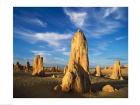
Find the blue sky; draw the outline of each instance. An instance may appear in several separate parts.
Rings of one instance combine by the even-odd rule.
[[[49,7],[48,8],[42,7],[14,7],[13,18],[13,24],[14,58],[14,64],[17,60],[24,65],[26,61],[30,61],[31,63],[35,55],[39,54],[44,57],[44,65],[49,66],[54,66],[56,65],[63,66],[67,64],[69,59],[71,39],[79,27],[84,33],[87,39],[88,43],[88,52],[90,68],[96,65],[104,66],[107,65],[112,65],[116,59],[120,59],[122,64],[128,64],[128,8],[126,7],[98,7],[77,7],[73,8]]]

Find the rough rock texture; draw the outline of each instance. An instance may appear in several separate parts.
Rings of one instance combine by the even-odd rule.
[[[72,90],[73,91],[79,93],[89,92],[90,88],[90,83],[91,85],[90,81],[89,76],[88,72],[89,74],[89,69],[88,52],[88,48],[86,39],[83,32],[79,30],[75,33],[75,34],[73,38],[72,37],[71,46],[71,52],[69,61],[68,65],[67,70],[65,70],[66,72],[62,80],[62,85],[61,85],[63,93],[64,92],[68,92]]]
[[[33,70],[32,75],[38,75],[42,72],[40,71],[43,71],[43,57],[42,57],[39,55],[38,55],[34,58],[33,65]]]
[[[109,85],[105,85],[102,89],[103,92],[114,92],[118,90],[113,87],[114,86]]]
[[[20,71],[21,70],[21,66],[18,61],[14,66],[14,70],[16,71]]]
[[[67,64],[64,68],[64,69],[63,73],[66,74],[66,71],[68,68]]]
[[[120,61],[118,59],[117,62],[116,60],[113,68],[112,73],[110,77],[112,79],[118,79],[123,80],[123,78],[121,72],[120,65]]]
[[[30,63],[28,61],[25,66],[25,72],[29,72],[30,70]]]
[[[99,65],[97,65],[95,69],[96,74],[95,75],[95,76],[99,76],[100,78],[101,74],[101,69]]]

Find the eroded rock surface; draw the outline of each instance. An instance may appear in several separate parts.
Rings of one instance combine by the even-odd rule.
[[[32,75],[38,75],[42,72],[40,71],[43,71],[43,57],[42,57],[39,55],[38,55],[34,58],[33,65],[33,70]]]

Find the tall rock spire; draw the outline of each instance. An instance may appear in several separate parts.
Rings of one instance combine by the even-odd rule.
[[[88,73],[89,73],[89,68],[88,51],[88,47],[86,39],[83,32],[82,31],[78,29],[78,30],[74,35],[71,41],[71,52],[70,56],[69,61],[66,72],[62,80],[62,91],[66,92],[70,92],[68,91],[72,90],[79,93],[88,92],[90,89],[90,81]]]

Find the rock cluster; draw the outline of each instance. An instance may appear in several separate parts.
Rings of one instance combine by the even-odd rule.
[[[49,71],[52,72],[59,72],[60,70],[61,69],[57,66],[55,67],[51,67]]]

